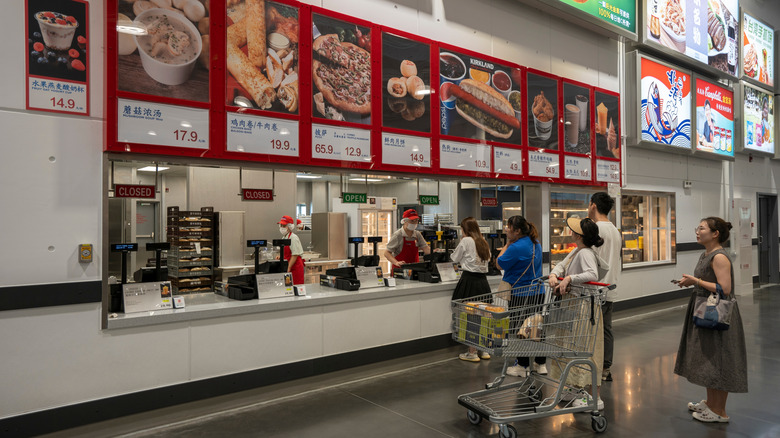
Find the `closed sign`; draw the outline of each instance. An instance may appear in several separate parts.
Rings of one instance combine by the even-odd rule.
[[[242,189],[242,195],[244,201],[273,201],[273,191],[268,189]]]
[[[151,185],[126,185],[116,184],[114,190],[114,197],[119,198],[149,198],[153,199],[156,197],[155,190],[155,186]]]

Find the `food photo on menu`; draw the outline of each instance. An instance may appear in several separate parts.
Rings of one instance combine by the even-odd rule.
[[[739,33],[739,13],[737,0],[707,0],[707,13],[708,63],[719,70],[736,76],[738,60],[738,46],[737,41]]]
[[[440,71],[440,130],[441,134],[473,139],[497,141],[520,145],[522,141],[521,116],[522,112],[522,70],[505,66],[489,61],[453,52],[442,50],[439,55]]]
[[[75,2],[28,0],[28,37],[27,41],[29,74],[33,76],[53,78],[86,83],[88,61],[87,38],[86,40],[87,24],[85,13],[86,9],[84,4]]]
[[[589,89],[568,83],[564,83],[564,151],[568,153],[590,154],[591,150],[591,142],[589,94]]]
[[[619,114],[619,97],[597,91],[595,92],[596,116],[595,126],[596,148],[597,157],[620,158],[620,142],[619,127],[620,123]]]
[[[772,153],[774,153],[774,101],[773,96],[750,87],[744,86],[744,109],[743,114],[745,122],[744,127],[744,147],[751,150]]]
[[[424,44],[384,32],[382,36],[382,74],[384,103],[382,112],[383,126],[401,129],[406,129],[421,132],[430,132],[430,45]]]
[[[313,116],[327,119],[367,124],[371,124],[371,34],[369,28],[317,14],[313,14],[313,40],[312,44],[313,56],[312,66],[314,110]]]
[[[553,79],[531,73],[527,74],[528,114],[527,118],[528,134],[528,146],[553,150],[558,150],[558,126],[556,122],[557,115],[558,81]]]
[[[228,105],[294,114],[298,113],[299,103],[299,12],[297,8],[270,1],[260,0],[228,0],[227,7],[227,101]]]
[[[117,69],[119,90],[203,102],[209,101],[209,38],[210,26],[208,1],[194,0],[138,0],[134,1],[118,0],[117,36],[118,58]]]
[[[743,51],[743,71],[745,76],[771,86],[774,84],[774,30],[758,21],[748,14],[744,14]]]

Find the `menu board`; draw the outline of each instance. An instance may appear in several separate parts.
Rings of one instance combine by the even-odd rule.
[[[563,104],[564,116],[564,152],[570,153],[587,154],[591,154],[591,132],[590,125],[592,119],[590,101],[590,91],[588,88],[564,82],[563,90],[564,98]]]
[[[312,70],[314,110],[312,116],[328,119],[367,124],[371,124],[371,36],[369,28],[318,14],[313,14]]]
[[[182,9],[174,8],[169,9],[157,8],[153,2],[131,2],[116,0],[118,4],[117,32],[117,86],[119,90],[156,96],[203,102],[209,102],[209,23],[208,12],[201,2],[176,2]],[[146,34],[139,34],[139,29],[145,29]]]
[[[558,80],[535,74],[529,72],[527,76],[527,107],[528,145],[532,147],[558,150],[558,126],[556,122],[559,115],[557,107],[558,95]]]
[[[774,49],[774,29],[757,20],[747,13],[743,13],[743,50],[742,55],[743,63],[742,70],[745,77],[752,79],[772,87],[774,86],[774,58],[775,54]]]
[[[680,53],[726,73],[736,76],[739,27],[738,22],[739,4],[738,0],[647,0],[646,23],[646,41],[662,46],[672,51]]]
[[[744,149],[750,151],[766,152],[772,154],[776,151],[774,145],[775,140],[774,131],[774,99],[772,95],[749,86],[744,85],[743,115],[744,123],[743,130],[744,140]]]
[[[521,92],[522,70],[471,56],[448,51],[441,51],[439,55],[440,79],[440,134],[468,138],[482,139],[519,145],[522,143],[521,115],[522,105],[522,96]]]
[[[734,114],[733,92],[707,80],[696,78],[696,111],[695,115],[696,131],[696,150],[713,153],[723,156],[733,157]]]
[[[382,123],[385,127],[410,130],[427,133],[431,132],[430,101],[430,87],[431,83],[430,64],[430,45],[386,33],[382,33],[382,78],[383,90]]]
[[[564,4],[569,5],[582,11],[598,19],[633,33],[636,33],[636,0],[610,0],[609,2],[603,1],[573,0],[558,0]]]
[[[615,95],[596,91],[594,100],[596,117],[595,127],[596,149],[596,155],[599,157],[620,158],[620,118],[619,97]]]
[[[641,140],[686,149],[691,149],[691,76],[675,68],[658,63],[647,58],[641,57],[640,78],[641,114]]]
[[[248,2],[244,5],[232,4],[227,8],[226,77],[226,93],[227,105],[293,114],[298,113],[299,101],[298,51],[299,43],[299,12],[298,8],[271,1],[263,2]]]

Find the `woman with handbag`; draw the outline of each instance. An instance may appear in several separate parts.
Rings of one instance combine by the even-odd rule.
[[[506,229],[507,242],[497,258],[496,265],[505,272],[498,291],[506,291],[509,299],[509,307],[512,309],[523,306],[542,305],[545,296],[543,287],[532,289],[527,287],[542,275],[542,250],[538,232],[534,224],[529,222],[522,216],[513,216],[508,219]],[[529,357],[519,357],[513,366],[507,367],[506,373],[511,376],[526,377],[530,363]],[[534,360],[539,374],[547,374],[545,357],[538,357]],[[521,323],[529,315],[525,315],[517,319]]]
[[[594,221],[589,218],[580,219],[575,217],[569,217],[566,225],[571,231],[576,248],[550,272],[548,280],[556,295],[563,296],[572,293],[569,286],[573,284],[577,285],[592,281],[597,281],[604,276],[609,269],[608,264],[591,248],[603,245],[604,241],[599,234],[599,228]],[[563,395],[563,401],[572,401],[571,407],[584,407],[590,403],[592,397],[585,389],[592,386],[592,372],[586,368],[576,366],[571,368],[565,382],[568,386]],[[581,321],[591,324],[586,316],[596,311],[595,319],[598,323],[595,332],[595,341],[592,358],[596,368],[593,372],[597,373],[597,385],[601,384],[602,380],[604,335],[601,306],[596,306],[594,311],[584,300],[581,307],[572,309],[578,315],[572,318],[576,324]],[[568,363],[568,359],[553,359],[549,375],[555,380],[560,380],[562,371]],[[571,333],[578,333],[586,327],[574,326],[563,338],[572,339]],[[588,336],[576,336],[577,342],[590,343]],[[605,405],[599,396],[596,409],[603,410]],[[557,330],[565,330],[560,327],[556,327]],[[598,395],[600,385],[596,391]]]
[[[482,235],[476,219],[472,217],[466,217],[460,224],[462,233],[461,240],[451,256],[452,261],[460,264],[461,276],[453,292],[452,300],[461,299],[490,294],[491,290],[486,275],[490,258],[490,247]],[[458,355],[461,360],[473,362],[478,362],[482,359],[490,359],[490,355],[484,351],[478,355],[477,348],[469,347],[468,352]]]
[[[734,285],[732,263],[721,245],[729,238],[730,223],[716,217],[709,217],[702,220],[696,230],[697,242],[705,247],[705,251],[701,256],[694,270],[694,275],[685,275],[676,282],[680,287],[693,287],[693,292],[689,302],[674,370],[675,374],[685,377],[692,383],[706,388],[707,398],[699,402],[687,403],[694,419],[704,422],[729,422],[725,409],[727,397],[730,392],[743,393],[748,391],[745,338],[740,314],[733,295]],[[710,299],[710,311],[722,311],[730,307],[727,317],[722,312],[719,324],[709,324],[699,318],[705,317],[698,309],[704,310],[708,305]]]

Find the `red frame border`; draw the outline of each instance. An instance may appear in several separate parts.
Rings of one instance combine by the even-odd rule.
[[[621,187],[623,185],[622,174],[623,176],[622,162],[622,158],[626,151],[622,140],[621,121],[619,118],[617,125],[617,139],[619,143],[621,152],[621,157],[617,158],[613,157],[598,157],[596,153],[595,133],[593,139],[594,143],[593,174],[593,179],[594,185],[601,186],[605,186],[610,183],[597,181],[596,172],[596,160],[601,160],[618,162],[620,170],[620,176],[619,183]],[[593,90],[593,97],[591,101],[594,115],[596,110],[595,95],[596,92],[609,95],[615,97],[618,103],[618,117],[621,118],[622,100],[620,94],[611,90],[595,87]],[[595,119],[594,121],[594,133],[595,131]]]

